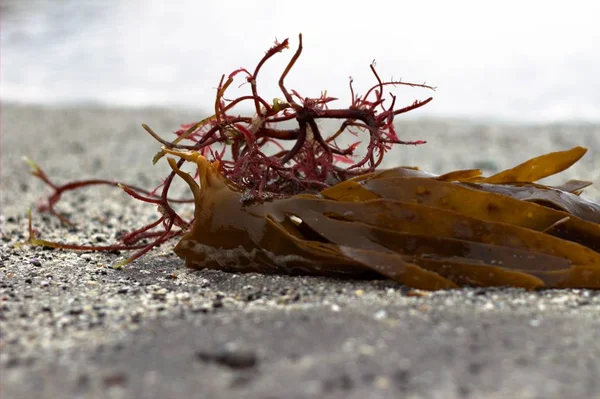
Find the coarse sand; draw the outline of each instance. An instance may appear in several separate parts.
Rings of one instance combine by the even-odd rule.
[[[469,288],[431,293],[407,289],[391,281],[359,281],[297,276],[274,276],[187,270],[167,243],[121,271],[105,267],[126,254],[77,252],[13,245],[26,239],[28,207],[34,207],[34,223],[45,239],[97,244],[114,241],[118,234],[153,219],[156,209],[134,201],[118,189],[98,188],[67,194],[59,206],[76,224],[65,228],[54,218],[35,211],[35,204],[49,189],[30,175],[23,154],[37,162],[56,182],[95,177],[112,179],[153,188],[167,172],[166,161],[153,166],[150,160],[159,147],[139,126],[144,122],[166,137],[182,123],[196,121],[204,115],[188,110],[146,109],[117,110],[94,107],[50,108],[4,104],[1,109],[0,314],[0,397],[4,399],[45,398],[476,398],[600,398],[600,292],[589,290],[549,290],[533,292],[509,288],[481,289]],[[438,174],[459,168],[481,167],[489,174],[541,154],[582,145],[590,149],[582,161],[553,182],[574,178],[594,181],[597,188],[587,191],[587,198],[600,201],[600,125],[581,124],[521,125],[453,120],[409,120],[398,124],[400,136],[406,140],[427,139],[426,146],[397,148],[388,158],[389,164],[417,165]]]

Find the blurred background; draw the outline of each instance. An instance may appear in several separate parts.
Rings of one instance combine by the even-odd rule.
[[[357,92],[362,93],[375,82],[368,66],[375,58],[380,77],[430,84],[438,88],[433,102],[410,116],[452,117],[523,122],[600,121],[600,30],[597,24],[600,2],[575,0],[568,2],[518,1],[489,2],[475,1],[291,1],[106,0],[2,0],[0,28],[1,44],[1,101],[33,104],[97,104],[115,106],[162,106],[210,110],[220,76],[242,66],[251,69],[275,40],[291,39],[291,49],[277,56],[264,70],[258,87],[264,98],[281,97],[276,85],[279,75],[297,45],[299,31],[304,35],[304,53],[287,82],[305,96],[317,97],[322,89],[339,99],[342,107],[349,101],[348,78],[353,76]],[[396,88],[399,99],[406,104],[433,94],[421,89]]]

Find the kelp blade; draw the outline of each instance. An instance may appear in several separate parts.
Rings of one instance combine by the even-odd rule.
[[[581,147],[576,147],[570,150],[549,153],[529,160],[515,167],[481,180],[483,182],[490,184],[523,183],[531,183],[560,172],[570,167],[585,155],[588,149]]]
[[[457,171],[438,176],[412,168],[398,168],[375,172],[342,182],[325,190],[319,195],[302,195],[242,206],[242,193],[217,172],[219,168],[194,156],[203,177],[201,187],[185,179],[197,193],[194,225],[177,246],[176,251],[190,267],[213,267],[231,270],[313,274],[346,277],[370,278],[377,275],[389,278],[410,286],[427,289],[444,289],[467,285],[482,286],[509,285],[531,289],[550,287],[577,287],[600,288],[600,228],[595,211],[600,205],[581,199],[577,195],[588,183],[581,181],[566,182],[563,190],[532,183],[538,179],[563,170],[584,155],[586,149],[578,148],[538,157],[490,178],[482,177],[479,170]]]
[[[323,191],[322,195],[326,198],[339,201],[358,202],[381,198],[421,204],[453,211],[482,220],[507,223],[539,231],[582,244],[596,251],[600,251],[600,224],[595,223],[596,213],[593,207],[589,207],[587,201],[569,193],[570,201],[566,207],[574,212],[561,211],[532,202],[519,200],[511,196],[498,193],[479,190],[480,184],[459,184],[433,179],[407,178],[387,178],[366,181],[359,183],[348,181]],[[539,198],[545,198],[545,191],[534,189]],[[508,192],[511,187],[502,187],[503,192]]]

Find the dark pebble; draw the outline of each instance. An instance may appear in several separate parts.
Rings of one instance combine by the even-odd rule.
[[[123,373],[116,373],[105,376],[103,379],[103,383],[106,388],[114,387],[118,386],[123,387],[127,384],[127,376]]]
[[[257,365],[258,361],[256,354],[252,351],[240,350],[220,350],[222,351],[210,352],[196,352],[196,358],[200,361],[219,364],[219,365],[233,369],[247,369],[255,367]]]
[[[32,366],[35,363],[36,359],[32,357],[29,357],[21,358],[14,357],[9,359],[6,363],[6,368],[12,368],[21,366],[26,367]]]
[[[394,381],[396,385],[401,391],[405,391],[408,387],[410,380],[411,376],[409,371],[404,369],[399,369],[392,376]]]
[[[299,302],[302,297],[303,296],[299,293],[297,293],[291,297],[290,301],[293,302]]]
[[[469,373],[473,375],[476,375],[480,373],[482,368],[482,366],[480,363],[474,362],[472,363],[470,363],[467,368]]]
[[[31,264],[37,267],[41,267],[42,265],[39,259],[37,258],[32,258],[30,261]]]
[[[131,321],[134,323],[138,323],[140,322],[142,318],[142,314],[140,313],[136,313],[132,315],[131,316]]]
[[[7,369],[18,367],[20,363],[19,359],[12,357],[14,358],[9,358],[5,363],[4,367]]]
[[[76,387],[79,392],[87,392],[89,389],[91,385],[90,377],[89,376],[84,374],[85,375],[80,375],[76,383]]]
[[[343,374],[335,378],[329,379],[323,382],[323,390],[329,393],[333,391],[346,391],[351,390],[354,384],[351,378],[347,374]]]
[[[121,352],[124,348],[125,350],[125,344],[120,342],[118,343],[116,343],[113,348],[115,352]]]
[[[89,322],[88,327],[90,329],[97,327],[101,327],[104,323],[103,319],[96,319]]]

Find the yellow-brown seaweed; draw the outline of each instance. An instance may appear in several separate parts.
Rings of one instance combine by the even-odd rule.
[[[397,168],[375,172],[342,182],[315,194],[302,194],[264,202],[246,204],[241,200],[245,190],[219,174],[219,162],[211,163],[199,153],[164,150],[197,164],[200,183],[179,169],[174,159],[170,159],[170,165],[192,188],[196,205],[194,222],[174,250],[191,268],[216,268],[225,270],[313,274],[335,276],[366,277],[383,276],[413,287],[424,289],[446,289],[465,285],[482,286],[512,286],[530,289],[561,287],[600,288],[600,204],[580,198],[579,194],[590,182],[570,181],[558,187],[539,185],[535,181],[566,169],[584,155],[586,149],[578,147],[571,150],[544,155],[487,178],[478,170],[455,171],[438,176],[411,168]]]

